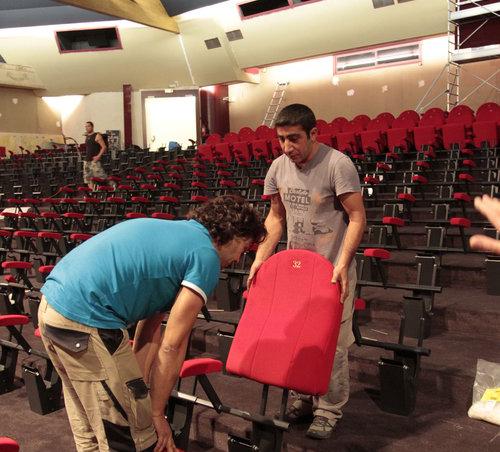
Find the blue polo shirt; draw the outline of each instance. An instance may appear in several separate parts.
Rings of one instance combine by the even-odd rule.
[[[170,221],[144,218],[124,221],[91,238],[67,254],[52,270],[41,290],[50,305],[66,318],[91,327],[111,329],[124,328],[140,320],[171,309],[181,285],[196,291],[205,302],[217,284],[220,271],[220,260],[207,229],[195,220],[181,221]]]

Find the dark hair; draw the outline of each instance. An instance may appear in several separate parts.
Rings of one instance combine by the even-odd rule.
[[[294,126],[300,125],[306,133],[308,139],[312,129],[316,126],[316,119],[312,110],[304,104],[292,104],[283,108],[279,113],[276,119],[275,124],[276,127]]]
[[[93,122],[89,121],[87,121],[86,124],[90,124],[93,128],[94,126]]]
[[[254,243],[259,243],[265,239],[267,233],[259,213],[242,197],[233,195],[223,195],[210,200],[192,211],[188,214],[188,218],[193,219],[197,221],[207,228],[213,241],[219,245],[223,245],[229,242],[234,238],[239,238],[250,239]]]

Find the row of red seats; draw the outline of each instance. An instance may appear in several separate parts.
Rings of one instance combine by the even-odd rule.
[[[421,116],[413,110],[406,110],[396,118],[389,112],[382,113],[372,120],[366,114],[358,115],[350,121],[343,117],[338,117],[329,123],[321,119],[316,122],[319,130],[318,141],[350,154],[373,153],[378,154],[397,149],[406,152],[426,146],[436,149],[440,148],[451,149],[455,144],[462,148],[474,146],[480,148],[485,141],[489,147],[495,147],[500,144],[500,106],[491,102],[481,105],[475,115],[471,108],[465,105],[456,106],[448,113],[439,108],[431,108]],[[205,160],[221,159],[228,161],[235,159],[239,162],[249,161],[252,157],[257,160],[264,158],[268,161],[279,156],[281,152],[280,144],[276,136],[276,131],[266,126],[260,126],[254,131],[248,127],[244,127],[237,133],[231,132],[222,137],[217,134],[210,135],[205,144],[199,146],[198,155]]]

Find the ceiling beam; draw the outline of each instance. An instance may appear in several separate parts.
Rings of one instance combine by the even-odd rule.
[[[160,0],[108,0],[104,1],[100,0],[58,0],[58,2],[84,9],[116,17],[143,24],[152,27],[175,33],[179,33],[179,29],[175,20],[169,16]]]

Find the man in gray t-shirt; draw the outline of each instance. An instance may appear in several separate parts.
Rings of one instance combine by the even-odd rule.
[[[332,374],[328,393],[322,397],[310,397],[302,396],[289,407],[287,415],[290,422],[314,414],[314,419],[306,435],[320,439],[329,438],[337,421],[342,417],[342,408],[349,398],[349,373],[347,348],[355,341],[352,332],[353,301],[356,282],[354,255],[363,235],[366,221],[358,174],[351,160],[342,153],[317,142],[316,120],[312,111],[304,105],[294,104],[283,109],[279,114],[276,121],[277,132],[284,154],[273,162],[266,176],[264,194],[271,196],[271,208],[265,223],[268,233],[266,240],[259,246],[249,277],[249,285],[261,265],[274,251],[283,233],[286,222],[288,247],[312,250],[329,259],[335,266],[332,282],[340,284],[344,309]]]

